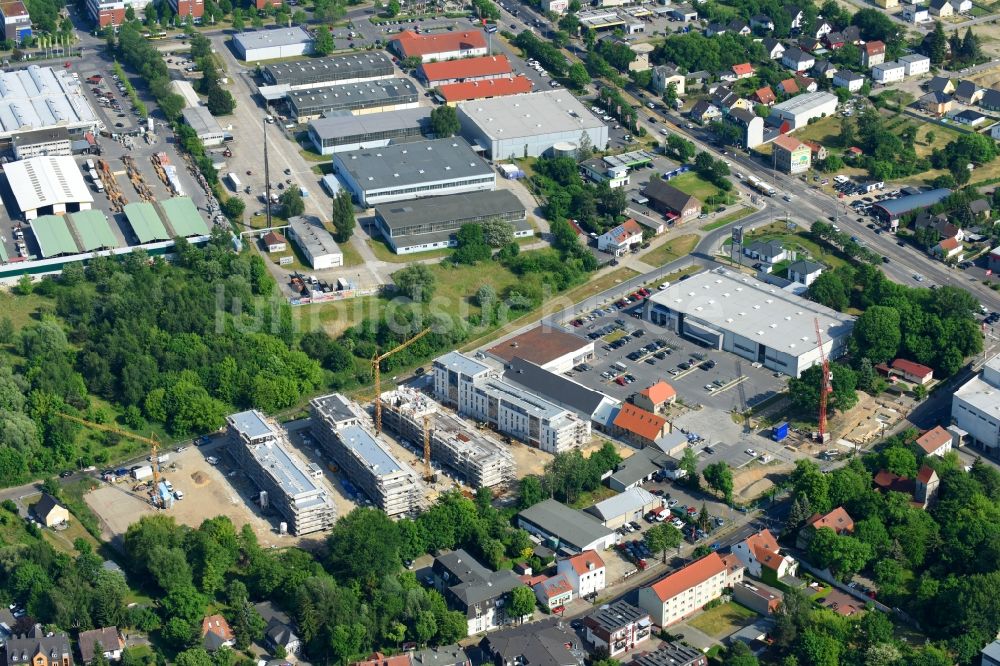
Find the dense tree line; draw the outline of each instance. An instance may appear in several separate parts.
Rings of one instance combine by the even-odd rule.
[[[707,37],[698,30],[687,33],[670,35],[653,51],[652,58],[657,64],[672,63],[687,71],[705,70],[712,72],[730,69],[733,65],[749,62],[762,62],[766,60],[762,45],[752,38],[728,33]],[[778,9],[779,14],[785,15],[784,9]],[[778,18],[772,14],[772,19]]]
[[[578,450],[557,454],[547,463],[541,476],[526,476],[521,480],[518,490],[518,506],[522,509],[530,507],[548,497],[566,503],[571,503],[577,500],[581,493],[593,491],[601,485],[602,476],[609,471],[613,471],[622,460],[614,445],[606,441],[599,450],[586,457]]]
[[[512,40],[514,45],[521,49],[527,56],[536,60],[553,76],[564,76],[569,68],[569,63],[565,55],[556,46],[549,42],[538,38],[532,32],[525,30],[520,33]]]
[[[622,188],[610,188],[606,182],[596,185],[583,181],[575,159],[568,157],[540,158],[535,164],[531,183],[546,200],[542,211],[549,221],[573,219],[585,230],[600,234],[624,220],[622,216],[627,205],[626,195]]]
[[[877,180],[888,180],[901,178],[925,171],[930,168],[930,162],[925,158],[918,157],[914,148],[917,126],[910,124],[899,134],[893,132],[886,120],[876,108],[868,105],[858,114],[856,125],[856,140],[850,143],[862,148],[863,154],[852,159],[856,165],[867,169],[871,177]],[[841,140],[845,142],[855,138],[852,128],[845,137],[842,132]],[[843,125],[850,125],[850,121],[845,121]]]

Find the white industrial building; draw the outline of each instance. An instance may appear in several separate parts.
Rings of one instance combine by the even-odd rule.
[[[282,431],[255,409],[227,416],[227,430],[231,454],[246,474],[259,487],[261,509],[272,507],[278,511],[290,532],[299,536],[331,528],[335,520],[335,508],[328,494],[314,477],[323,474],[319,467],[306,465],[288,447]]]
[[[192,106],[181,111],[185,123],[195,130],[196,134],[205,147],[210,147],[221,145],[225,139],[225,135],[217,120],[209,111],[207,107],[199,106]]]
[[[930,69],[930,58],[924,55],[915,53],[900,57],[898,62],[904,65],[905,71],[905,76],[909,77],[918,75],[928,73]]]
[[[836,358],[844,354],[853,329],[854,318],[742,274],[720,268],[692,276],[650,296],[644,307],[644,318],[652,323],[663,326],[712,348],[723,350],[787,375],[797,377],[806,369],[820,362],[820,351],[816,338],[816,320],[823,336],[823,350],[828,358]]]
[[[295,26],[238,33],[233,38],[233,44],[238,58],[249,62],[306,55],[312,52],[313,38],[306,30],[301,27]]]
[[[192,84],[188,81],[184,80],[172,80],[169,84],[172,92],[181,96],[184,100],[185,104],[185,108],[192,107],[200,107],[200,99]]]
[[[886,84],[901,81],[905,78],[905,67],[901,62],[895,61],[890,61],[875,65],[872,69],[872,77],[874,82],[880,84]]]
[[[382,420],[384,427],[394,432],[419,450],[423,450],[425,427],[432,462],[444,465],[461,475],[467,485],[474,488],[485,487],[507,487],[515,481],[515,463],[509,447],[452,414],[441,410],[440,405],[412,388],[401,386],[396,390],[384,393],[382,397]]]
[[[772,117],[788,122],[791,130],[797,129],[806,126],[811,119],[833,115],[836,111],[838,100],[835,95],[827,92],[810,93],[800,94],[774,106],[771,113]]]
[[[14,136],[12,140],[15,158],[21,160],[43,156],[67,156],[72,155],[72,142],[66,128],[57,127],[20,133]]]
[[[338,152],[385,147],[391,143],[420,137],[430,130],[429,113],[430,109],[425,106],[388,112],[359,115],[336,115],[315,119],[308,123],[308,135],[315,150],[323,155],[330,155]]]
[[[26,220],[33,220],[41,214],[59,214],[90,209],[94,200],[81,172],[72,157],[64,156],[43,156],[7,163],[4,168],[8,184],[21,213]]]
[[[358,204],[364,207],[370,207],[378,204],[424,197],[494,190],[496,186],[496,174],[463,138],[456,137],[391,145],[379,148],[350,151],[334,154],[333,171]]]
[[[24,132],[59,127],[65,127],[73,137],[80,138],[86,132],[94,132],[102,126],[94,110],[85,96],[80,82],[67,71],[34,65],[30,65],[26,69],[0,71],[0,144],[8,143],[14,135]]]
[[[965,443],[994,457],[1000,456],[1000,354],[990,359],[982,368],[982,372],[965,383],[954,392],[951,411],[952,429],[958,429]]]
[[[318,217],[307,215],[293,217],[288,219],[288,236],[298,247],[305,257],[311,267],[317,270],[335,268],[343,265],[344,260],[343,253]]]
[[[373,503],[391,517],[414,515],[423,508],[424,486],[414,470],[396,458],[372,430],[369,418],[362,408],[339,394],[331,394],[310,400],[310,412],[313,423],[313,434],[351,482],[362,490]]]
[[[612,529],[604,526],[593,516],[565,505],[553,499],[549,498],[517,513],[516,526],[543,539],[546,545],[559,553],[571,555],[591,551],[602,551],[612,547],[618,542],[618,534]]]
[[[449,352],[433,362],[433,377],[435,397],[444,404],[455,408],[461,414],[486,423],[507,435],[551,453],[563,452],[589,443],[591,434],[591,422],[581,418],[575,413],[538,396],[526,389],[502,380],[500,370],[458,352]]]
[[[501,160],[512,158],[550,156],[561,149],[574,153],[586,133],[593,148],[601,150],[608,144],[608,127],[567,91],[561,89],[465,102],[457,105],[457,113],[463,135],[472,143],[481,147],[492,160]]]

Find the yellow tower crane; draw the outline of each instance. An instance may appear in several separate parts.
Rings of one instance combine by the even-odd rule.
[[[161,476],[158,452],[160,444],[156,438],[156,434],[152,433],[151,437],[147,437],[113,426],[101,424],[62,412],[58,412],[59,416],[66,419],[94,429],[115,434],[148,444],[151,451],[151,465],[153,473],[153,491],[152,495],[156,504],[161,505],[157,491]]]
[[[380,362],[386,359],[417,341],[432,330],[429,328],[425,328],[417,334],[388,351],[380,355],[376,352],[372,360],[372,368],[375,384],[375,425],[377,434],[381,434],[382,430],[381,414],[382,410],[381,395],[381,377]]]

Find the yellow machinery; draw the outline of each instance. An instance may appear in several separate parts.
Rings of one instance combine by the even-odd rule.
[[[432,330],[429,328],[425,328],[417,334],[388,351],[380,355],[376,354],[372,360],[372,368],[375,384],[375,426],[377,434],[381,434],[382,430],[381,414],[382,410],[381,395],[380,362],[386,359],[417,341]]]
[[[146,443],[150,446],[151,454],[151,465],[153,473],[152,495],[155,503],[159,506],[160,502],[156,493],[159,485],[161,475],[160,470],[158,451],[160,445],[154,432],[150,438],[113,426],[100,424],[75,416],[61,412],[58,415],[66,419],[97,430],[111,433]]]

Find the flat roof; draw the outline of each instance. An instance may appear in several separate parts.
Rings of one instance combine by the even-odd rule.
[[[817,106],[832,103],[836,104],[837,100],[836,96],[827,92],[816,92],[814,93],[807,93],[798,95],[789,99],[784,102],[774,105],[773,110],[782,111],[793,113],[802,113],[811,110]]]
[[[141,244],[157,241],[169,240],[170,237],[154,206],[147,202],[135,202],[124,205],[123,211],[129,224],[138,238]]]
[[[422,183],[490,175],[494,173],[488,164],[474,152],[469,143],[461,137],[454,137],[347,151],[334,155],[334,172],[346,171],[363,190],[377,190],[390,187],[398,188]]]
[[[320,412],[324,418],[328,417],[334,424],[359,418],[359,414],[354,409],[350,401],[341,394],[337,393],[316,397],[310,401],[311,406]]]
[[[1000,419],[1000,392],[997,387],[983,379],[983,374],[979,373],[955,390],[953,395],[982,412],[991,414]],[[995,356],[986,364],[997,372],[1000,357]]]
[[[599,128],[605,125],[566,90],[559,90],[537,92],[492,99],[485,99],[461,103],[456,108],[477,125],[480,130],[493,140],[531,136],[542,134]]]
[[[618,402],[601,392],[589,388],[561,374],[549,371],[534,363],[515,357],[509,363],[509,368],[503,376],[506,381],[524,388],[536,395],[573,410],[588,420],[599,418],[599,412],[603,404],[609,410]]]
[[[68,227],[65,217],[56,215],[45,215],[31,221],[30,226],[38,243],[42,257],[47,258],[59,255],[70,254],[75,254],[79,251]]]
[[[196,132],[200,136],[204,134],[222,134],[223,130],[217,120],[209,111],[207,107],[199,106],[190,106],[182,110],[182,115],[186,124],[192,127]]]
[[[353,104],[364,103],[386,102],[411,96],[417,96],[417,89],[411,80],[403,78],[386,79],[333,85],[289,91],[288,96],[289,102],[296,107],[329,106],[333,108],[346,107]]]
[[[121,243],[115,235],[110,226],[108,218],[101,210],[94,209],[72,213],[68,216],[71,229],[75,230],[77,239],[82,250],[87,251],[120,247]]]
[[[321,140],[366,135],[418,127],[422,129],[429,129],[429,107],[418,107],[388,112],[365,114],[356,116],[349,114],[320,118],[309,122],[309,127]]]
[[[83,93],[80,82],[67,71],[30,64],[26,69],[0,71],[0,132],[7,134],[26,129],[39,129],[50,126],[61,125],[75,126],[86,124],[97,124],[97,116]]]
[[[517,357],[539,365],[543,365],[568,354],[595,347],[593,341],[567,332],[558,328],[544,324],[540,324],[531,329],[508,339],[488,349],[487,353],[507,363]]]
[[[530,93],[533,83],[524,75],[438,85],[438,90],[441,97],[447,102],[458,102],[483,98],[506,97],[518,94]]]
[[[508,213],[527,212],[524,205],[510,190],[483,191],[464,194],[440,196],[378,205],[375,210],[377,217],[381,218],[390,229],[398,229],[418,225],[461,220],[470,218],[494,216]]]
[[[12,140],[14,144],[20,146],[27,146],[37,144],[47,143],[60,140],[70,141],[67,127],[50,127],[36,130],[21,132]]]
[[[183,196],[162,200],[157,203],[163,213],[163,217],[173,232],[173,236],[178,237],[202,236],[210,234],[208,225],[197,209],[190,197]]]
[[[303,467],[303,463],[291,454],[280,439],[275,438],[257,444],[245,445],[258,464],[278,485],[284,493],[294,498],[305,495],[316,494],[323,494],[322,490],[307,473]]]
[[[486,390],[500,395],[505,401],[514,405],[525,414],[533,415],[551,421],[560,417],[568,411],[564,408],[540,396],[536,395],[524,387],[497,378],[486,378],[480,385]]]
[[[275,434],[274,430],[259,411],[255,410],[248,410],[230,415],[228,419],[235,428],[250,439],[255,439],[270,434]]]
[[[352,450],[358,457],[364,461],[372,472],[380,476],[401,472],[405,469],[400,462],[389,452],[388,448],[373,435],[365,429],[357,425],[349,425],[336,430],[336,435],[342,445]]]
[[[357,78],[367,75],[379,75],[384,72],[391,73],[394,69],[391,57],[383,51],[366,51],[319,58],[309,58],[267,65],[262,73],[266,81],[275,85],[298,85],[325,78],[331,81],[343,79]]]
[[[267,29],[238,33],[233,37],[235,44],[245,52],[249,50],[270,47],[287,46],[299,44],[311,43],[314,39],[303,28],[296,26],[291,28],[284,27],[277,29]]]
[[[315,258],[342,253],[332,236],[326,229],[322,222],[316,216],[295,216],[287,220],[294,235],[294,241],[304,246],[311,257]]]
[[[536,526],[543,531],[580,550],[596,541],[607,537],[614,532],[603,525],[594,517],[581,511],[576,510],[550,498],[521,511],[518,516]]]
[[[492,367],[457,351],[450,351],[433,360],[434,365],[451,370],[469,376],[473,376],[493,370]]]
[[[814,319],[818,319],[825,341],[848,335],[853,328],[855,318],[750,277],[724,269],[718,269],[694,275],[650,296],[651,302],[697,318],[713,326],[765,344],[773,349],[798,357],[817,348]]]
[[[71,156],[41,156],[8,163],[3,166],[9,186],[22,212],[60,204],[75,203],[92,203],[94,199],[84,181],[81,170]]]

